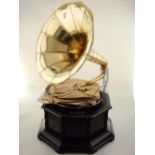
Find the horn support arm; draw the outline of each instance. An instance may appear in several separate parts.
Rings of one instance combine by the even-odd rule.
[[[93,51],[92,52],[91,51],[87,57],[87,61],[88,60],[92,62],[100,65],[101,67],[101,73],[97,76],[89,81],[83,84],[82,85],[82,86],[89,85],[90,85],[102,79],[103,78],[104,78],[106,71],[107,66],[107,62],[101,54]]]

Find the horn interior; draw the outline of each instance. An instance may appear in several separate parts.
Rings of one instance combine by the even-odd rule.
[[[90,50],[93,40],[93,19],[91,11],[81,2],[76,2],[72,3],[68,3],[62,6],[53,13],[49,18],[45,24],[39,36],[37,47],[37,60],[39,72],[42,77],[48,82],[59,83],[70,77],[72,75],[77,72],[84,62]]]

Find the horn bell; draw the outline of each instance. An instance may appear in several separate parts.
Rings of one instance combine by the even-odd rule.
[[[87,57],[89,53],[93,43],[93,16],[91,12],[80,0],[76,2],[66,3],[59,8],[50,16],[45,24],[42,29],[39,36],[37,44],[37,64],[39,72],[42,78],[49,83],[59,83],[67,79],[74,74],[80,69]]]

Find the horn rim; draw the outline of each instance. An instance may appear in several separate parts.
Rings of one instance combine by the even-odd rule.
[[[74,65],[74,67],[69,71],[64,72],[66,73],[59,73],[54,75],[56,76],[49,76],[49,80],[48,81],[46,77],[48,76],[46,72],[45,74],[47,75],[44,75],[39,73],[40,77],[45,81],[49,83],[51,83],[55,84],[60,83],[64,81],[74,75],[74,74],[78,72],[85,62],[89,53],[90,53],[93,43],[94,39],[94,29],[93,31],[94,26],[93,15],[91,11],[84,3],[80,1],[75,1],[77,2],[69,2],[62,5],[57,9],[48,17],[46,21],[42,27],[42,28],[39,34],[37,41],[37,45],[36,49],[38,50],[39,45],[42,43],[39,44],[39,41],[41,37],[42,31],[47,25],[48,22],[57,11],[67,5],[75,4],[79,4],[84,7],[84,10],[89,14],[91,21],[92,26],[91,27],[91,33],[90,33],[91,35],[89,39],[91,40],[87,42],[87,47],[86,49],[79,59]],[[36,53],[37,67],[39,71],[40,62],[38,62],[38,51]]]

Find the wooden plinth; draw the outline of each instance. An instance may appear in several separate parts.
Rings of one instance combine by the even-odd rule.
[[[93,153],[97,151],[100,147],[109,142],[114,140],[114,135],[112,125],[112,123],[110,119],[108,119],[108,112],[111,107],[108,94],[104,93],[102,93],[101,98],[96,106],[91,107],[87,108],[79,108],[64,106],[60,106],[49,104],[45,104],[41,107],[44,109],[45,117],[45,128],[41,131],[38,134],[38,138],[51,146],[55,151],[59,153],[74,152],[78,152]]]

